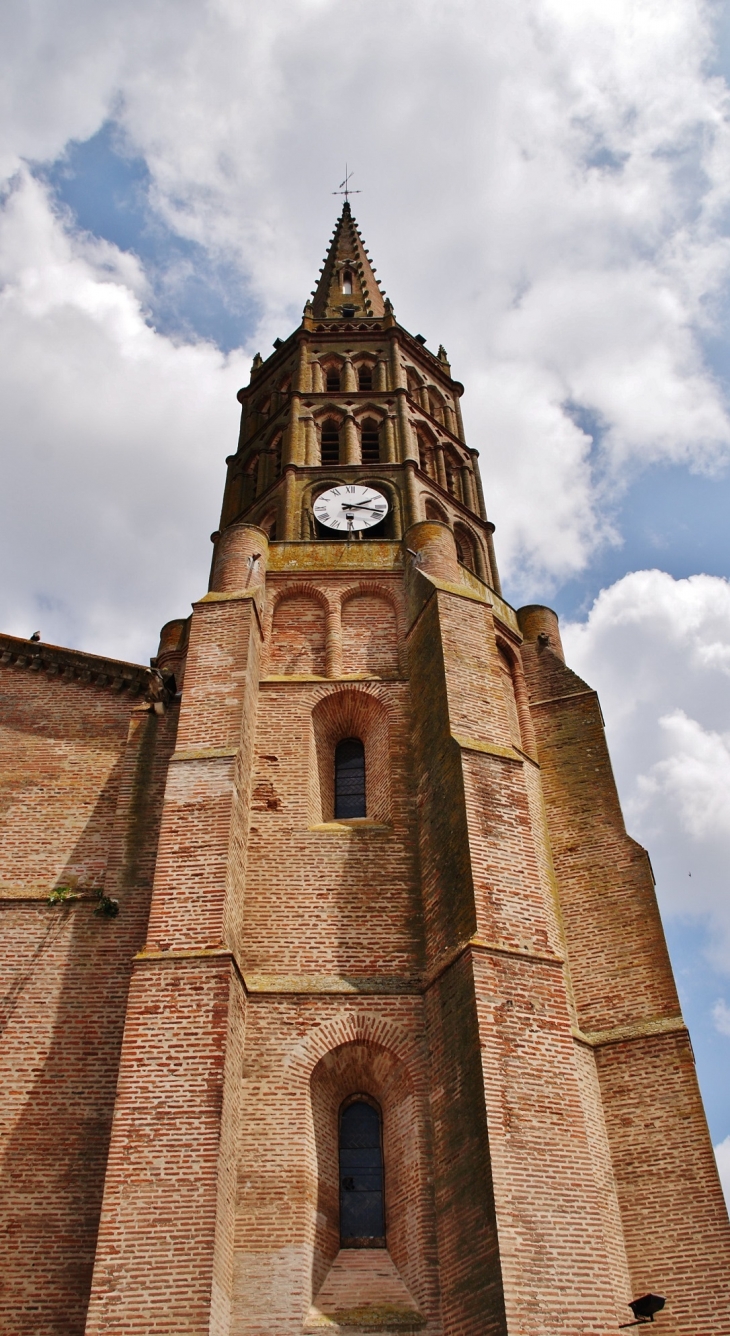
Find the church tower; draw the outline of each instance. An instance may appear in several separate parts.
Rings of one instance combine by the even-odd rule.
[[[159,681],[183,688],[149,703],[146,727],[173,728],[149,914],[132,965],[85,1333],[89,1336],[313,1336],[317,1333],[422,1333],[426,1336],[608,1336],[631,1318],[628,1302],[651,1293],[666,1298],[655,1329],[666,1336],[728,1336],[730,1231],[656,904],[648,855],[624,830],[595,692],[565,664],[556,615],[540,605],[515,610],[503,599],[475,450],[465,442],[460,397],[444,347],[435,354],[397,322],[346,201],[301,325],[264,360],[257,356],[241,400],[240,443],[230,459],[209,587],[188,618],[166,624],[155,664]]]

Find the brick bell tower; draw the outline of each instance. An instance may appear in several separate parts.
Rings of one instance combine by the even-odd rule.
[[[448,1336],[608,1336],[631,1317],[627,1303],[651,1291],[667,1298],[655,1329],[666,1336],[728,1336],[730,1231],[659,918],[648,857],[624,829],[595,693],[565,665],[555,614],[539,605],[515,611],[502,597],[476,457],[464,440],[460,396],[443,347],[434,355],[396,321],[346,202],[301,325],[265,362],[257,355],[242,402],[240,445],[230,460],[209,588],[188,619],[164,627],[158,664],[185,675],[176,747],[169,766],[148,931],[132,975],[86,1333],[256,1336],[393,1332]]]

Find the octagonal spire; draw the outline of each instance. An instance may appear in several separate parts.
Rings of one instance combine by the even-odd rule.
[[[352,215],[349,202],[345,201],[327,253],[316,290],[312,299],[312,313],[315,318],[341,318],[345,316],[360,317],[365,316],[382,317],[385,313],[384,295],[380,288],[357,225]]]

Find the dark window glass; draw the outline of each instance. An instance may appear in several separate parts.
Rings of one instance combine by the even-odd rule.
[[[326,388],[328,392],[339,392],[340,388],[340,374],[338,369],[334,368],[328,368],[326,374]]]
[[[366,364],[360,367],[358,373],[358,382],[360,391],[372,391],[373,385],[373,378],[372,367]]]
[[[371,419],[363,421],[361,438],[362,446],[362,463],[375,463],[379,462],[380,455],[379,450],[379,427],[377,422]]]
[[[322,428],[321,439],[321,465],[339,465],[339,428],[337,424],[330,421],[325,423]]]
[[[347,1106],[341,1114],[339,1158],[340,1180],[340,1232],[342,1246],[384,1245],[383,1176],[380,1118],[378,1110],[364,1101],[357,1101]]]
[[[366,811],[365,760],[364,747],[360,739],[348,738],[338,744],[335,751],[335,819],[365,817]]]

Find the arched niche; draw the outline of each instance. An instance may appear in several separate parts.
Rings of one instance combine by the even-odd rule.
[[[390,822],[391,813],[390,734],[387,708],[383,702],[365,690],[354,687],[327,693],[314,707],[311,718],[311,745],[309,809],[310,825],[335,821],[335,754],[338,744],[345,739],[359,739],[364,747],[366,795],[366,819],[385,824]]]
[[[303,586],[287,589],[277,600],[273,612],[268,659],[268,671],[271,675],[324,676],[326,661],[326,601],[314,588]]]
[[[339,1159],[340,1121],[343,1109],[356,1102],[366,1103],[378,1111],[381,1117],[385,1244],[414,1298],[422,1306],[429,1296],[424,1284],[426,1265],[423,1230],[430,1206],[427,1178],[423,1172],[425,1155],[424,1111],[408,1068],[400,1058],[383,1044],[356,1040],[343,1043],[323,1056],[313,1069],[309,1082],[315,1148],[317,1187],[315,1238],[313,1254],[312,1295],[316,1295],[340,1247],[340,1164]]]
[[[364,585],[343,595],[341,618],[342,632],[342,674],[364,674],[387,678],[396,678],[399,674],[399,646],[396,610],[392,598],[380,589]]]

